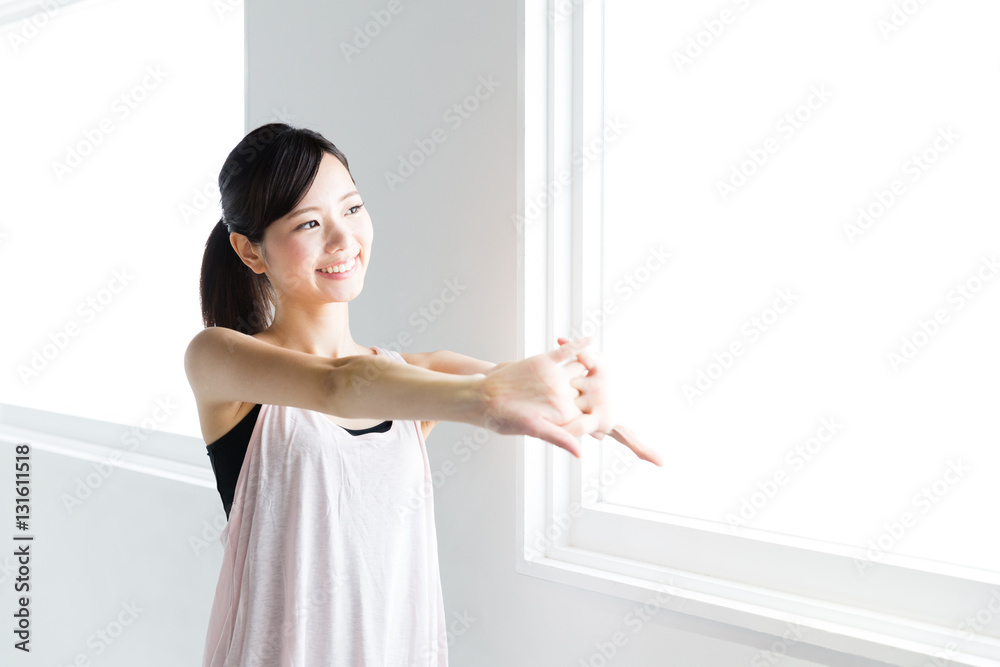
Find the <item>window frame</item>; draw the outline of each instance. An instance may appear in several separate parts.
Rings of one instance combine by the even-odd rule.
[[[1000,574],[887,554],[861,578],[853,559],[861,554],[845,546],[746,528],[734,531],[714,522],[597,502],[584,498],[584,481],[599,477],[598,461],[623,446],[585,438],[582,461],[536,438],[517,437],[517,513],[515,567],[518,573],[657,606],[705,619],[778,636],[788,633],[789,623],[804,627],[803,643],[895,664],[938,659],[953,665],[995,665],[1000,659],[1000,638],[969,630],[962,620],[1000,601]],[[572,158],[603,133],[603,0],[524,0],[518,3],[517,237],[518,241],[518,359],[554,349],[557,337],[590,333],[582,318],[585,304],[599,303],[603,277],[582,267],[600,265],[603,177],[601,160],[594,160],[584,171]],[[655,546],[672,544],[668,555]],[[641,464],[631,453],[625,460]]]

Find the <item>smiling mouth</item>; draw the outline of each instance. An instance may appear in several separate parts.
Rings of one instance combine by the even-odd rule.
[[[334,266],[316,270],[318,272],[327,275],[347,274],[352,272],[357,267],[360,251],[354,258],[346,262],[343,262]]]

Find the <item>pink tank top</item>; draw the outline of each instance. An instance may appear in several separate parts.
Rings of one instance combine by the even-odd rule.
[[[426,447],[419,421],[394,420],[388,431],[352,435],[321,413],[294,407],[262,404],[238,478],[229,519],[221,535],[224,555],[208,626],[202,667],[447,667],[446,623],[439,572],[431,477]],[[405,363],[399,353],[375,347],[377,354]]]

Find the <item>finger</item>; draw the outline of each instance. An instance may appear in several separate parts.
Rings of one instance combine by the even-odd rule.
[[[574,360],[568,362],[559,368],[571,379],[586,376],[589,371],[585,365],[574,359]]]
[[[554,350],[550,351],[548,354],[552,360],[560,364],[576,357],[579,351],[590,345],[592,341],[592,337],[588,336],[567,342]]]
[[[603,372],[603,366],[597,365],[601,362],[601,358],[594,350],[588,349],[581,349],[577,354],[576,361],[584,367],[589,375],[593,375],[599,372]],[[561,345],[569,340],[565,338],[561,337],[557,339]]]
[[[627,446],[631,450],[641,459],[654,462],[650,459],[657,458],[654,453],[647,452],[647,448],[636,438],[633,431],[627,427],[619,424],[612,428],[609,434],[616,440]]]
[[[603,378],[587,375],[570,378],[569,384],[576,390],[578,395],[574,397],[575,404],[580,411],[586,413],[595,413],[601,418],[597,428],[606,433],[610,431],[614,425],[612,421],[613,417],[610,413],[607,403],[607,394]]]
[[[591,376],[595,375],[603,370],[600,357],[594,350],[586,349],[577,353],[577,361],[583,365]]]
[[[533,433],[527,434],[543,440],[566,450],[579,459],[580,455],[579,446],[577,441],[571,434],[561,427],[546,420],[540,419],[534,423]]]
[[[561,427],[574,436],[579,436],[592,433],[599,427],[598,419],[593,414],[583,413]]]
[[[610,433],[611,436],[631,449],[639,458],[650,462],[658,466],[663,467],[662,459],[656,451],[641,442],[630,428],[619,424],[614,427]]]
[[[580,374],[578,375],[572,375],[568,380],[568,384],[574,388],[582,392],[585,392],[594,388],[603,388],[603,381],[599,378],[595,383],[595,379],[589,375],[585,374]]]
[[[573,378],[570,382],[571,386],[578,392],[574,398],[574,402],[576,406],[581,413],[593,413],[593,404],[592,395],[587,393],[586,388],[586,378]]]

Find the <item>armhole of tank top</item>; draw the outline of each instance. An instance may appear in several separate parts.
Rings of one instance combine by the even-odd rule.
[[[228,438],[238,429],[242,426],[258,406],[262,406],[262,404],[255,403],[253,407],[235,424],[227,431],[216,439],[211,443],[206,444],[206,451],[213,455],[220,444],[224,445],[229,442]],[[259,419],[259,411],[258,413],[255,422]],[[222,443],[225,439],[226,443]]]
[[[266,411],[267,405],[263,404],[255,404],[260,406],[254,426],[251,431],[237,477],[234,489],[233,498],[227,525],[231,520],[233,511],[236,507],[239,501],[242,501],[242,494],[247,472],[246,472],[253,448],[255,437],[262,428],[263,420]]]

